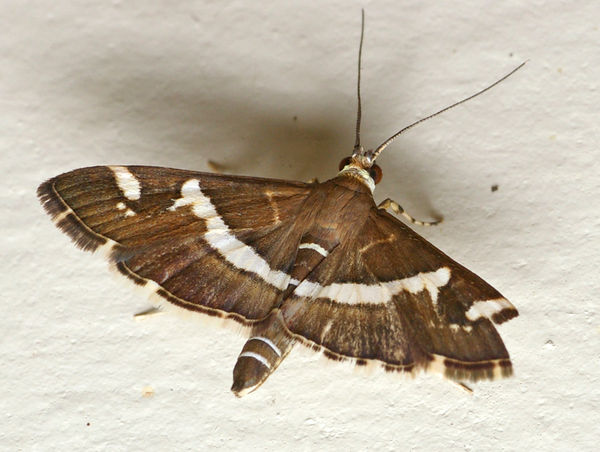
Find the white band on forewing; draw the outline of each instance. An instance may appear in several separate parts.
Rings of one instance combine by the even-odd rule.
[[[126,167],[122,166],[108,166],[114,173],[117,185],[125,197],[130,200],[133,201],[140,199],[141,193],[141,186],[138,180]]]
[[[182,197],[174,201],[169,210],[173,211],[182,206],[191,205],[193,214],[205,220],[207,230],[204,234],[204,238],[212,248],[218,251],[226,261],[238,268],[260,276],[263,280],[281,290],[286,289],[290,281],[290,275],[278,270],[272,270],[267,262],[251,247],[237,239],[230,231],[228,227],[219,215],[210,200],[201,190],[197,179],[191,179],[184,183],[181,190]]]
[[[191,179],[184,183],[181,190],[181,198],[177,199],[169,209],[173,211],[184,206],[192,206],[192,211],[196,216],[205,220],[207,229],[203,237],[212,248],[219,252],[226,261],[238,268],[257,275],[266,282],[281,290],[286,289],[289,285],[299,283],[284,272],[271,269],[267,261],[263,258],[250,246],[237,239],[231,232],[209,199],[201,190],[197,179]],[[311,298],[328,298],[335,302],[351,304],[366,303],[387,303],[395,295],[404,290],[414,294],[424,290],[428,291],[434,303],[437,303],[438,288],[447,284],[450,278],[450,269],[445,266],[436,271],[420,273],[412,277],[370,285],[357,283],[336,283],[325,286],[306,280],[300,282],[294,291],[295,295]],[[305,243],[298,248],[309,248],[321,253],[328,253],[325,249],[314,243]]]

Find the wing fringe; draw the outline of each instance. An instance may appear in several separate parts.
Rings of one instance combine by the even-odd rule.
[[[117,243],[110,239],[98,234],[85,225],[63,199],[55,188],[55,183],[56,177],[41,184],[37,190],[37,195],[43,207],[48,214],[59,229],[69,236],[76,246],[85,251],[93,252],[109,243],[113,244]]]
[[[468,381],[473,382],[485,380],[495,380],[512,376],[513,370],[510,359],[498,359],[470,362],[452,359],[441,355],[426,355],[426,359],[421,362],[417,361],[405,364],[394,364],[375,359],[371,359],[344,355],[333,351],[322,345],[318,344],[288,330],[288,334],[298,342],[315,352],[320,353],[329,360],[341,362],[348,362],[358,367],[378,367],[390,373],[403,373],[414,377],[419,371],[438,374],[450,380],[458,382]]]

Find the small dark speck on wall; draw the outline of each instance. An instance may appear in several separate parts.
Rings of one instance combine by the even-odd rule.
[[[491,186],[491,192],[495,192],[498,191],[499,187],[497,184],[495,184]]]

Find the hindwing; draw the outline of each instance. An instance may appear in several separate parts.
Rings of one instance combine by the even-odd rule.
[[[454,261],[384,210],[374,207],[355,240],[343,242],[314,269],[283,304],[282,311],[286,326],[302,342],[332,359],[354,361],[359,365],[378,363],[387,369],[410,372],[421,369],[438,372],[455,380],[490,378],[510,375],[512,371],[508,353],[492,322],[500,323],[518,315],[517,310],[496,290],[473,273]]]

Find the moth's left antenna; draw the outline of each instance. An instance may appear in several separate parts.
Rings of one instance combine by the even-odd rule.
[[[359,48],[358,59],[358,69],[357,92],[357,100],[358,104],[357,108],[356,131],[356,136],[354,148],[354,154],[361,152],[360,136],[361,114],[361,94],[360,90],[361,78],[361,70],[362,50],[364,35],[364,25],[365,21],[364,12],[364,8],[361,11],[361,31]]]

